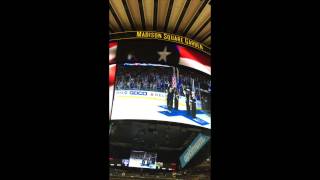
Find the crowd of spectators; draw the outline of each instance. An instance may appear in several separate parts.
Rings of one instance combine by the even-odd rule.
[[[122,66],[120,65],[117,71],[117,84],[116,89],[121,90],[146,90],[162,92],[166,92],[167,86],[172,84],[172,80],[173,70],[171,67],[163,67],[159,66],[155,67],[151,66]],[[188,71],[184,69],[179,69],[179,76],[176,83],[177,83],[180,95],[183,95],[183,89],[186,88],[192,89],[192,80],[194,80],[194,84],[196,91],[196,95],[200,95],[200,91],[211,91],[211,80],[206,76],[202,74],[192,71]]]
[[[152,91],[165,92],[166,90],[167,85],[171,83],[172,73],[172,68],[164,67],[154,67],[150,66],[146,67],[142,66],[119,66],[118,70],[117,71],[117,84],[116,89],[120,90],[148,90]]]

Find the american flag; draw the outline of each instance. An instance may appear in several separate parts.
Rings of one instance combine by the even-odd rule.
[[[111,114],[113,98],[114,88],[115,83],[116,67],[115,61],[117,45],[117,42],[109,42],[109,119],[111,118]]]
[[[191,82],[192,80],[192,92],[195,93],[195,82],[193,78],[192,78]]]
[[[173,67],[173,71],[172,82],[172,87],[177,87],[176,77],[175,72],[175,67]]]

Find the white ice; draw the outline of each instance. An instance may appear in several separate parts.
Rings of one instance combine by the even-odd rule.
[[[133,119],[144,120],[149,120],[166,121],[193,125],[211,129],[211,117],[205,114],[197,114],[196,117],[197,117],[209,123],[209,124],[203,126],[181,115],[169,116],[158,112],[161,111],[168,111],[166,107],[166,99],[161,99],[151,98],[136,96],[119,96],[115,95],[113,103],[112,115],[111,120]],[[185,102],[179,102],[179,110],[186,110]]]

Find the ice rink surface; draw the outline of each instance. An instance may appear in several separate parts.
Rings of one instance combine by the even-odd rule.
[[[127,96],[115,95],[114,98],[112,113],[111,120],[133,119],[142,120],[152,120],[172,122],[188,124],[205,128],[211,129],[211,117],[207,114],[200,110],[197,110],[196,118],[192,118],[191,116],[187,114],[185,102],[179,102],[179,111],[174,110],[170,112],[167,108],[165,99],[144,97],[138,96]]]

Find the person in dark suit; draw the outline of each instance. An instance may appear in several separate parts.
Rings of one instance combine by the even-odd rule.
[[[189,103],[190,95],[190,89],[185,89],[184,93],[185,95],[186,102],[186,106],[187,114],[190,114],[190,103],[189,105],[190,101]]]
[[[173,107],[173,96],[174,96],[173,92],[173,88],[171,87],[170,86],[168,94],[169,104],[169,110],[171,111]]]
[[[195,93],[192,93],[191,100],[190,98],[191,110],[191,114],[194,119],[196,116],[196,100]]]
[[[169,95],[170,86],[168,86],[166,87],[167,99],[167,108],[170,109],[169,107],[170,105],[170,93]]]
[[[177,89],[174,90],[175,96],[174,101],[175,99],[174,109],[177,110],[178,110],[179,100],[179,94]]]

